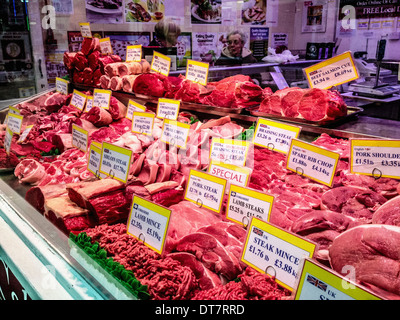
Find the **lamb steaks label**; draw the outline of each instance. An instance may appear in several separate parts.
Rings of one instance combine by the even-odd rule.
[[[109,109],[109,106],[112,92],[110,91],[112,90],[100,89],[94,89],[93,98],[93,102],[92,106],[94,107],[98,107],[106,109]]]
[[[191,169],[190,171],[185,193],[184,199],[190,201],[194,203],[200,207],[204,207],[215,212],[220,213],[225,192],[227,180],[211,175],[207,173]]]
[[[92,141],[89,148],[89,152],[87,166],[88,171],[89,171],[97,177],[99,178],[103,178],[107,177],[107,175],[101,174],[100,171],[100,165],[102,150],[102,146],[99,142]]]
[[[209,64],[204,62],[200,62],[192,60],[188,59],[190,60],[187,60],[186,79],[187,79],[205,86],[207,83],[209,68]]]
[[[359,77],[357,70],[355,66],[351,52],[345,52],[341,54],[311,66],[303,69],[309,84],[310,89],[311,88],[328,89],[332,87],[340,85],[350,81],[358,79]]]
[[[142,57],[142,45],[133,45],[131,46],[127,46],[126,49],[126,62],[140,62]]]
[[[157,110],[156,115],[157,113],[157,118],[163,119],[165,118],[173,120],[177,120],[179,114],[180,102],[179,100],[168,99],[164,98],[159,98],[158,101]]]
[[[270,149],[286,154],[289,150],[292,138],[298,138],[301,128],[299,127],[286,124],[262,118],[258,118],[257,123],[253,137],[253,142],[255,145]]]
[[[152,135],[154,120],[155,115],[151,113],[143,112],[134,112],[133,115],[131,132],[136,133],[152,136]]]
[[[83,22],[85,23],[80,23],[80,29],[82,37],[87,38],[92,38],[92,34],[89,22]]]
[[[238,166],[244,166],[245,164],[250,145],[248,141],[230,139],[214,138],[212,140],[210,151],[210,160],[215,161],[215,163],[221,162]]]
[[[182,149],[186,149],[186,146],[190,129],[190,124],[182,123],[174,120],[164,119],[163,124],[162,132],[160,140],[165,143]]]
[[[18,114],[10,113],[8,113],[8,117],[7,126],[12,132],[18,134],[18,135],[21,134],[21,129],[23,120],[23,116]]]
[[[66,80],[58,77],[56,79],[56,91],[62,94],[68,95],[68,89],[69,81]]]
[[[161,255],[162,255],[170,219],[171,214],[171,210],[144,199],[135,195],[133,198],[132,206],[128,220],[127,231],[128,234],[142,241],[147,246]]]
[[[299,271],[300,277],[296,289],[294,300],[383,300],[371,292],[367,289],[360,286],[350,281],[344,277],[310,258],[305,258]]]
[[[170,75],[169,74],[171,63],[171,58],[158,52],[154,51],[152,60],[151,65],[151,70],[156,71],[154,72],[160,73],[166,76]]]
[[[231,184],[229,189],[226,213],[227,220],[228,219],[245,226],[249,225],[250,221],[253,216],[264,221],[269,221],[269,217],[273,206],[274,197],[259,191]]]
[[[87,96],[85,108],[85,112],[89,112],[93,106],[93,96]]]
[[[242,253],[241,261],[252,267],[260,272],[275,276],[276,281],[284,287],[290,290],[295,289],[296,280],[301,262],[304,257],[313,257],[316,246],[315,244],[292,233],[286,231],[260,219],[252,217],[251,221]]]
[[[73,123],[72,128],[72,146],[86,153],[88,145],[88,131],[80,127]]]
[[[208,169],[208,173],[223,178],[227,180],[227,190],[231,184],[242,186],[247,186],[248,179],[252,171],[250,168],[221,163],[215,163],[211,160]]]
[[[12,140],[13,134],[12,130],[7,126],[6,129],[6,131],[4,139],[4,147],[7,154],[8,155],[10,155],[11,144]]]
[[[109,143],[103,142],[102,145],[102,152],[100,166],[100,172],[110,177],[120,181],[126,183],[128,179],[129,171],[130,166],[132,157],[132,150],[114,145]]]
[[[75,89],[73,91],[73,95],[71,99],[70,105],[71,105],[77,108],[82,111],[84,108],[86,103],[87,97],[88,96],[82,93]]]
[[[287,159],[287,169],[321,183],[330,187],[332,186],[336,170],[340,155],[339,154],[311,144],[296,139],[292,139],[290,148]]]
[[[373,176],[376,178],[384,177],[389,178],[400,179],[400,140],[386,140],[374,139],[370,140],[364,139],[350,139],[351,152],[350,171],[354,173]]]
[[[103,55],[108,55],[113,54],[113,50],[111,44],[110,38],[108,37],[107,37],[99,40],[100,44],[100,50]]]
[[[146,111],[146,107],[130,99],[128,103],[126,117],[127,119],[132,120],[133,113],[136,112],[144,112]]]

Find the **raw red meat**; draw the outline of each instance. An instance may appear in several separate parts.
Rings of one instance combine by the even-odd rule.
[[[157,73],[145,73],[139,75],[135,80],[133,87],[133,92],[136,93],[146,95],[148,96],[163,97],[166,89],[166,85],[167,77],[161,74]]]
[[[8,156],[4,148],[1,148],[0,151],[0,168],[12,168],[16,167],[19,163],[19,160],[15,154],[11,152]]]
[[[106,75],[102,75],[99,80],[100,81],[100,85],[102,89],[110,89],[111,85],[111,81],[110,77]]]
[[[110,112],[103,108],[97,107],[92,107],[86,116],[86,120],[87,120],[94,124],[95,126],[100,127],[106,126],[112,123],[113,119],[110,113]]]
[[[17,178],[21,181],[19,182],[32,184],[37,183],[46,175],[46,171],[44,166],[40,163],[37,161],[33,159],[24,159],[19,162],[19,164],[15,167],[14,174]]]
[[[110,97],[109,112],[113,120],[118,120],[124,118],[126,114],[127,110],[127,108],[123,103],[113,96]]]
[[[122,77],[122,90],[125,92],[132,92],[133,90],[134,83],[138,75],[126,75]]]
[[[88,62],[89,66],[92,70],[96,70],[99,66],[99,59],[101,56],[101,52],[97,50],[95,51],[93,51],[88,57]]]
[[[67,70],[72,70],[74,67],[75,57],[77,53],[75,52],[69,52],[65,51],[63,57],[63,62]]]
[[[181,82],[179,89],[177,90],[175,94],[175,98],[176,100],[180,100],[185,102],[198,103],[205,103],[205,97],[211,93],[213,88],[208,86],[204,86],[198,83],[185,79]]]
[[[287,94],[292,91],[298,91],[302,92],[302,89],[295,87],[289,88],[291,87],[289,87],[282,89],[275,92],[271,95],[270,95],[261,102],[260,107],[258,111],[275,115],[279,115],[279,116],[283,115],[282,108],[282,100],[285,96]]]
[[[62,153],[67,150],[73,148],[72,141],[72,134],[70,133],[62,133],[58,134],[55,134],[52,139],[52,144]]]
[[[81,49],[82,53],[87,56],[93,52],[94,51],[99,51],[100,49],[100,42],[98,38],[94,37],[90,38],[84,38],[82,42]]]
[[[372,217],[372,223],[375,224],[386,224],[391,225],[400,226],[400,195],[397,196],[389,200],[378,208],[374,213]]]
[[[85,55],[85,54],[80,51],[75,54],[73,64],[74,65],[76,70],[81,71],[82,71],[87,67],[89,66],[88,59]]]

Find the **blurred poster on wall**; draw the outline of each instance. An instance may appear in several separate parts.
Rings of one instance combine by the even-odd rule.
[[[267,5],[267,0],[251,0],[243,2],[241,13],[241,24],[244,25],[266,25]]]
[[[124,10],[125,12],[125,17],[124,21],[130,23],[150,23],[154,24],[166,17],[170,18],[179,25],[183,25],[184,21],[185,12],[184,11],[184,0],[125,0]]]
[[[126,46],[137,45],[148,46],[150,42],[150,32],[110,32],[104,31],[104,37],[109,37],[110,39],[112,49],[114,54],[119,55],[124,62],[126,59]]]
[[[178,68],[187,66],[186,65],[188,59],[192,59],[192,33],[190,32],[182,32],[180,36],[178,38],[176,46],[177,48],[177,66]]]
[[[74,9],[73,0],[52,0],[51,2],[55,9],[57,15],[70,15],[74,14]]]
[[[204,62],[210,63],[210,65],[213,65],[219,57],[223,48],[226,44],[225,40],[224,33],[218,33],[205,32],[201,33],[193,33],[192,41],[193,51],[192,55],[194,60]]]
[[[307,0],[303,1],[302,22],[302,33],[309,32],[326,32],[327,8],[327,0],[314,0],[312,1]]]
[[[119,24],[123,23],[123,9],[122,0],[85,0],[86,18],[86,22],[94,23],[99,24]]]
[[[191,24],[222,24],[222,0],[191,0]]]
[[[278,47],[285,46],[287,49],[288,47],[288,34],[286,33],[273,33],[272,36],[272,40],[271,47],[275,49]]]
[[[269,28],[250,27],[250,50],[251,50],[254,57],[259,60],[268,55],[268,46],[269,32]]]

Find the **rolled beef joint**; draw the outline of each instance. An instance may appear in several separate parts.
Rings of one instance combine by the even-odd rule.
[[[135,80],[138,76],[139,75],[126,75],[122,77],[122,90],[125,92],[132,92]]]

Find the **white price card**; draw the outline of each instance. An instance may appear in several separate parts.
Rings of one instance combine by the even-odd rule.
[[[84,22],[79,24],[80,25],[80,29],[82,37],[87,38],[92,38],[92,34],[90,24],[89,22]]]
[[[252,171],[250,168],[232,165],[219,162],[215,163],[215,161],[211,160],[208,167],[208,173],[223,178],[227,180],[227,190],[231,184],[233,184],[245,187],[248,183],[249,178]]]
[[[264,221],[269,221],[272,208],[273,207],[274,197],[263,192],[231,184],[229,189],[226,213],[226,218],[244,226],[248,226],[253,216]]]
[[[156,71],[154,72],[160,73],[166,76],[170,75],[169,74],[171,63],[171,58],[158,52],[154,51],[152,60],[151,65],[151,70]]]
[[[290,148],[291,140],[298,137],[302,127],[299,127],[270,120],[262,118],[258,118],[256,126],[253,137],[253,144],[262,147],[286,154]]]
[[[355,66],[351,52],[345,52],[341,54],[313,65],[309,67],[303,69],[309,84],[310,89],[311,88],[328,89],[332,87],[336,86],[355,80],[359,78],[358,72]]]
[[[4,139],[4,147],[7,154],[8,155],[10,155],[11,145],[12,141],[13,133],[10,129],[11,128],[6,127],[6,131]]]
[[[128,103],[126,116],[125,117],[130,120],[132,120],[133,113],[136,112],[144,112],[146,111],[146,107],[140,104],[135,101],[130,99]]]
[[[163,119],[165,118],[175,120],[177,120],[179,113],[180,105],[180,101],[178,100],[169,99],[165,98],[159,98],[158,101],[156,115],[157,113],[157,118]]]
[[[85,110],[85,112],[89,112],[91,109],[93,105],[93,96],[89,96],[88,94],[86,101]]]
[[[340,154],[297,139],[292,139],[291,147],[290,148],[287,159],[287,169],[292,171],[330,187],[332,186],[337,166],[340,156]]]
[[[132,45],[126,47],[126,62],[140,62],[142,57],[142,45]]]
[[[68,95],[68,89],[69,81],[66,80],[58,77],[56,79],[56,91],[62,94]]]
[[[88,131],[80,127],[73,123],[72,128],[72,146],[86,153],[87,152],[88,142]]]
[[[127,226],[127,233],[141,241],[148,247],[162,255],[171,215],[171,210],[155,203],[134,195]]]
[[[93,101],[92,106],[94,107],[98,107],[106,109],[109,109],[109,106],[112,93],[111,90],[101,89],[94,89],[93,97]]]
[[[109,143],[103,142],[102,145],[102,153],[100,165],[100,172],[112,178],[120,181],[126,183],[128,179],[130,165],[131,163],[133,150],[117,146]]]
[[[182,149],[186,149],[186,146],[189,134],[190,128],[190,124],[184,123],[179,122],[174,120],[164,119],[163,123],[162,132],[160,140],[165,143]]]
[[[24,118],[22,115],[13,113],[8,113],[8,117],[7,126],[12,132],[18,134],[18,135],[21,134],[21,130],[23,119]]]
[[[113,54],[113,50],[111,44],[110,38],[108,37],[98,40],[100,41],[100,50],[103,55],[109,55]]]
[[[187,62],[186,75],[186,79],[187,79],[205,86],[207,84],[209,68],[209,64],[204,62],[200,62],[188,59]]]
[[[154,122],[155,114],[146,112],[134,112],[133,115],[131,131],[134,133],[144,134],[145,135],[152,136]]]
[[[350,139],[351,153],[350,169],[351,173],[354,173],[373,176],[376,178],[384,177],[389,178],[400,179],[400,140],[368,139]]]
[[[98,178],[103,178],[107,177],[107,175],[100,173],[100,166],[102,150],[102,144],[94,141],[92,141],[89,147],[89,152],[88,156],[87,169],[89,171]]]
[[[87,97],[87,95],[75,89],[74,89],[70,104],[71,105],[82,111],[84,108],[86,103]]]
[[[307,257],[313,257],[316,248],[315,244],[297,235],[286,231],[260,219],[252,217],[248,230],[244,247],[242,252],[241,261],[262,273],[265,273],[275,277],[276,281],[281,285],[289,290],[293,291],[296,284],[296,279],[298,274],[301,261]]]
[[[25,127],[25,128],[23,132],[20,136],[18,140],[18,143],[23,143],[30,132],[34,125],[32,125]]]
[[[250,143],[248,141],[231,139],[215,138],[215,136],[212,140],[210,150],[210,159],[216,163],[221,162],[238,166],[244,166],[246,162],[248,152],[250,147]]]
[[[222,206],[227,181],[226,180],[209,174],[201,171],[191,169],[189,175],[188,181],[186,187],[184,199],[190,201],[194,203],[200,207],[204,207],[215,212],[220,213]]]

